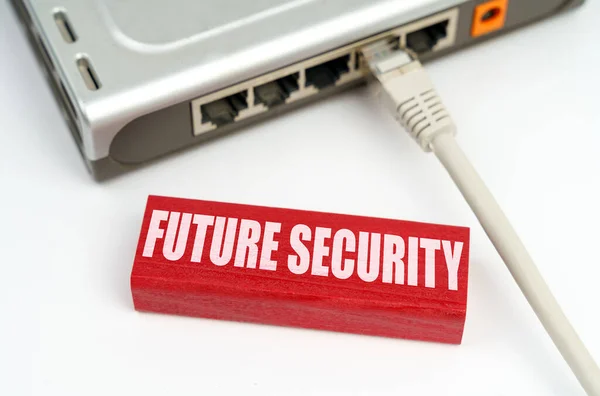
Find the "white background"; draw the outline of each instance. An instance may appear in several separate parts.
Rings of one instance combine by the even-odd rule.
[[[278,395],[584,395],[580,387],[551,343],[472,214],[435,158],[420,151],[363,89],[354,90],[202,146],[100,185],[90,179],[7,1],[0,4],[0,377],[0,395]],[[472,226],[469,304],[463,345],[457,346],[137,313],[131,305],[129,276],[147,194],[155,194]],[[600,360],[600,227],[600,77],[600,2],[590,1],[583,8],[428,64],[433,79],[459,127],[458,139],[510,217],[555,294],[596,360]]]

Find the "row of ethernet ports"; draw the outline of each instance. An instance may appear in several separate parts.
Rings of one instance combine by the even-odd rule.
[[[341,79],[346,80],[360,78],[360,74],[356,54],[351,53],[299,71],[269,82],[249,88],[220,99],[205,103],[200,106],[201,122],[198,132],[202,133],[211,130],[272,108],[313,94],[321,90],[334,85]]]
[[[313,95],[331,86],[342,85],[365,76],[367,72],[361,64],[360,46],[388,37],[397,47],[407,47],[419,54],[423,54],[445,48],[454,44],[458,20],[458,8],[451,9],[348,46],[344,49],[337,50],[328,55],[318,57],[267,75],[267,79],[257,78],[222,91],[192,100],[193,132],[196,136],[218,128],[267,111],[275,107]]]

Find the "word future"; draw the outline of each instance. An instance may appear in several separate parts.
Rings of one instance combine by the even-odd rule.
[[[307,274],[324,277],[332,276],[338,279],[349,279],[355,272],[364,283],[378,281],[403,285],[418,286],[418,271],[419,255],[423,255],[425,268],[424,285],[429,288],[436,288],[436,251],[442,250],[448,274],[447,288],[455,291],[458,287],[458,273],[464,242],[409,236],[406,241],[402,236],[363,231],[355,231],[345,228],[336,230],[326,227],[314,227],[299,223],[292,226],[285,243],[293,251],[285,257],[285,264],[273,259],[273,253],[278,251],[281,241],[283,224],[279,222],[260,221],[248,219],[160,210],[153,210],[143,249],[143,257],[154,258],[157,240],[164,240],[161,252],[165,260],[174,261],[184,260],[191,263],[203,263],[203,252],[209,250],[208,258],[213,265],[220,266],[232,265],[238,267],[271,271],[277,271],[282,263],[292,273],[298,275]],[[312,242],[312,249],[307,246],[306,242]],[[209,231],[213,237],[207,238]]]
[[[469,254],[469,232],[468,228],[395,220],[195,200],[150,196],[145,211],[131,276],[132,297],[136,310],[242,322],[249,322],[457,344],[461,342],[466,315]]]

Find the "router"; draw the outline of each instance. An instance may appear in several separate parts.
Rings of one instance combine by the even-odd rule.
[[[91,174],[99,180],[117,175],[172,153],[364,82],[370,72],[358,49],[383,40],[394,46],[411,49],[424,62],[499,35],[581,4],[584,0],[476,0],[264,0],[260,1],[214,0],[173,0],[169,2],[141,0],[12,0],[44,69],[69,127]]]

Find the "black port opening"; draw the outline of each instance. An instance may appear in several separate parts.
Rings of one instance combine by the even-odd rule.
[[[206,104],[201,105],[202,123],[212,123],[217,126],[221,126],[233,122],[240,111],[247,108],[247,90]]]
[[[346,55],[316,66],[306,69],[306,86],[314,86],[319,89],[322,89],[335,84],[339,77],[349,71],[348,63],[349,61],[350,55]]]
[[[447,37],[448,20],[446,20],[414,32],[407,34],[407,46],[417,53],[419,54],[431,51],[438,42],[440,40]]]
[[[482,22],[486,22],[490,20],[495,18],[501,14],[501,9],[498,7],[497,7],[489,10],[482,15],[481,20]]]
[[[268,107],[273,107],[285,103],[285,100],[289,97],[291,93],[299,89],[298,83],[299,73],[296,73],[277,80],[258,86],[254,88],[255,104],[263,104]]]
[[[360,70],[361,68],[361,64],[363,60],[363,56],[362,53],[356,53],[355,56],[354,65],[354,69],[356,70]]]

